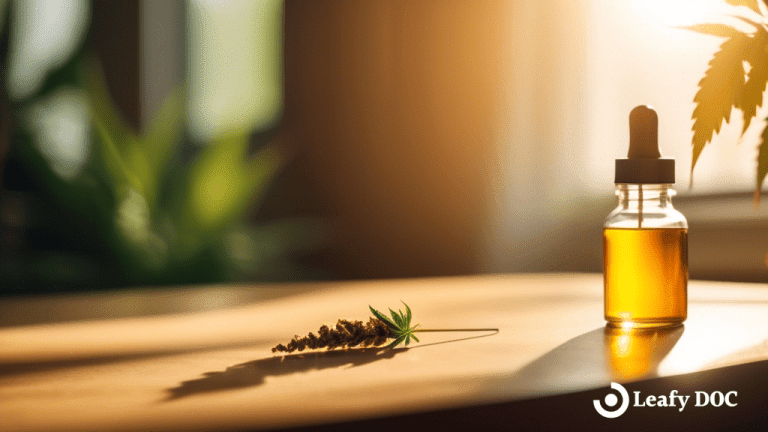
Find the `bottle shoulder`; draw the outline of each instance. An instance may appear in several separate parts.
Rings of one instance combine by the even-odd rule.
[[[684,215],[672,207],[661,207],[651,208],[644,211],[641,209],[632,209],[618,206],[604,219],[603,228],[679,228],[688,229],[688,224]]]

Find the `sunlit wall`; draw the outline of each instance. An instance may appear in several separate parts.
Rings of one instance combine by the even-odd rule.
[[[721,0],[687,1],[683,0],[653,1],[638,0],[610,2],[588,1],[586,30],[588,71],[585,85],[587,125],[586,139],[588,174],[585,184],[593,191],[599,191],[607,173],[611,173],[613,159],[623,157],[628,136],[627,113],[637,104],[649,104],[658,111],[660,119],[659,131],[661,150],[665,157],[676,158],[677,189],[686,194],[705,194],[753,190],[757,147],[762,130],[760,122],[754,122],[740,140],[742,120],[739,112],[735,109],[731,120],[705,149],[696,167],[694,189],[688,190],[690,176],[693,101],[700,81],[708,67],[708,63],[725,39],[679,28],[700,23],[725,23],[750,32],[751,26],[731,16],[736,9]],[[739,12],[751,17],[755,14],[743,6]]]
[[[602,271],[601,228],[603,218],[615,204],[613,193],[614,160],[626,155],[629,110],[646,103],[659,111],[661,153],[676,160],[678,198],[691,223],[691,275],[719,266],[707,277],[720,278],[732,269],[749,269],[756,278],[765,272],[766,206],[755,212],[746,196],[754,187],[756,148],[761,130],[757,121],[741,136],[742,119],[737,111],[702,153],[690,188],[692,116],[698,84],[723,39],[679,28],[701,22],[722,22],[746,30],[749,25],[730,15],[736,7],[719,0],[617,1],[522,0],[479,2],[412,1],[408,0],[315,2],[271,0],[232,2],[189,0],[175,2],[144,1],[130,10],[137,13],[125,49],[91,40],[102,62],[113,102],[135,134],[123,136],[124,165],[139,178],[148,175],[131,142],[153,128],[168,94],[175,94],[181,139],[167,132],[168,145],[181,150],[155,164],[146,202],[152,202],[164,187],[176,187],[192,199],[162,200],[141,219],[171,247],[182,236],[164,212],[183,214],[209,226],[210,215],[237,213],[231,220],[262,221],[271,217],[312,218],[325,224],[326,247],[314,254],[315,264],[334,278],[367,278],[471,274],[483,272]],[[57,176],[74,185],[99,156],[100,132],[90,125],[110,104],[88,105],[84,86],[67,73],[68,85],[38,94],[48,71],[60,68],[65,59],[91,33],[103,36],[120,10],[101,3],[65,0],[53,2],[12,1],[6,87],[9,101],[29,103],[20,119],[29,130],[30,142]],[[275,143],[269,165],[274,184],[265,181],[265,214],[244,216],[250,197],[244,179],[257,166],[243,163],[246,154]],[[304,236],[302,230],[266,244],[242,226],[212,258],[249,251],[259,259]],[[727,260],[718,244],[741,251]],[[742,5],[737,11],[759,21],[757,14]],[[116,203],[135,195],[115,192]],[[159,175],[165,165],[174,163],[171,174]],[[157,148],[142,137],[148,155]],[[205,169],[191,167],[198,154]],[[204,150],[221,143],[228,151]],[[253,261],[241,260],[239,267],[250,268]],[[96,9],[112,11],[107,20]],[[739,240],[728,237],[739,226]],[[132,69],[128,78],[117,72]]]
[[[629,135],[628,114],[635,105],[649,104],[659,112],[659,142],[664,156],[676,159],[676,201],[691,223],[691,269],[693,277],[737,277],[748,269],[753,278],[765,273],[764,256],[768,248],[768,239],[764,234],[766,211],[752,209],[750,192],[754,189],[757,151],[763,126],[754,122],[742,137],[741,111],[735,110],[699,158],[691,190],[691,161],[694,96],[711,59],[725,39],[679,28],[703,22],[725,23],[748,32],[751,26],[732,16],[735,12],[759,21],[760,17],[746,7],[736,8],[722,1],[598,1],[572,2],[519,0],[504,3],[504,39],[496,46],[502,58],[500,93],[503,99],[496,128],[498,153],[490,195],[493,199],[486,238],[486,271],[602,270],[601,221],[616,204],[613,195],[614,160],[626,156]],[[765,118],[766,108],[761,107],[756,118]],[[732,257],[726,265],[721,257],[725,255]]]

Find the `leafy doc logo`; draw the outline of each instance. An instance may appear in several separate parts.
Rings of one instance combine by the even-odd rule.
[[[627,410],[630,401],[628,393],[622,385],[612,382],[611,385],[611,389],[618,391],[621,396],[621,405],[616,410],[610,411],[603,408],[600,400],[592,400],[596,411],[602,416],[606,418],[616,418],[622,415]],[[605,396],[605,404],[609,407],[613,407],[617,405],[618,399],[616,395],[612,393]]]

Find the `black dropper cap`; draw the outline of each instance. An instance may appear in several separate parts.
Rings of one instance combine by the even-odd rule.
[[[629,115],[630,131],[630,143],[627,159],[617,159],[615,165],[615,183],[646,184],[670,184],[675,182],[675,159],[662,159],[658,146],[658,117],[655,111],[650,107],[642,105],[634,108]]]

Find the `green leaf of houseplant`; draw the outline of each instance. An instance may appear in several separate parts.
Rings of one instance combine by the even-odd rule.
[[[94,120],[100,124],[106,134],[110,137],[118,152],[122,152],[124,148],[131,139],[132,136],[135,141],[135,134],[131,131],[126,122],[118,112],[116,107],[112,102],[101,67],[96,59],[90,58],[84,61],[83,70],[85,84],[84,86],[91,104],[91,113]]]
[[[696,106],[693,113],[694,124],[693,129],[693,155],[691,169],[692,173],[698,159],[706,144],[710,142],[714,133],[719,132],[723,121],[729,122],[732,108],[737,105],[740,96],[745,83],[743,61],[744,52],[750,45],[752,39],[749,35],[738,33],[725,41],[709,63],[709,68],[699,83],[699,89],[694,99]]]
[[[109,183],[119,200],[126,197],[129,189],[133,189],[143,196],[147,193],[148,164],[142,151],[136,144],[138,139],[120,115],[111,100],[99,63],[94,59],[88,59],[82,67],[84,76],[84,86],[89,100],[93,126],[95,133],[94,148],[111,179]]]
[[[185,107],[185,89],[181,86],[177,86],[164,100],[160,108],[151,121],[144,134],[139,140],[139,144],[146,156],[152,176],[157,179],[161,170],[165,165],[172,154],[181,135],[184,123]]]
[[[96,132],[96,146],[97,154],[101,155],[101,160],[111,178],[110,184],[114,192],[118,195],[124,195],[127,188],[133,188],[142,193],[143,189],[141,182],[135,175],[127,163],[120,149],[117,141],[106,124],[99,118],[94,118],[93,125]]]
[[[193,229],[205,232],[224,228],[242,215],[248,203],[256,199],[276,173],[283,161],[277,149],[273,147],[264,148],[250,160],[246,159],[248,140],[246,135],[223,138],[207,146],[195,162],[191,170],[186,209],[192,221]]]

